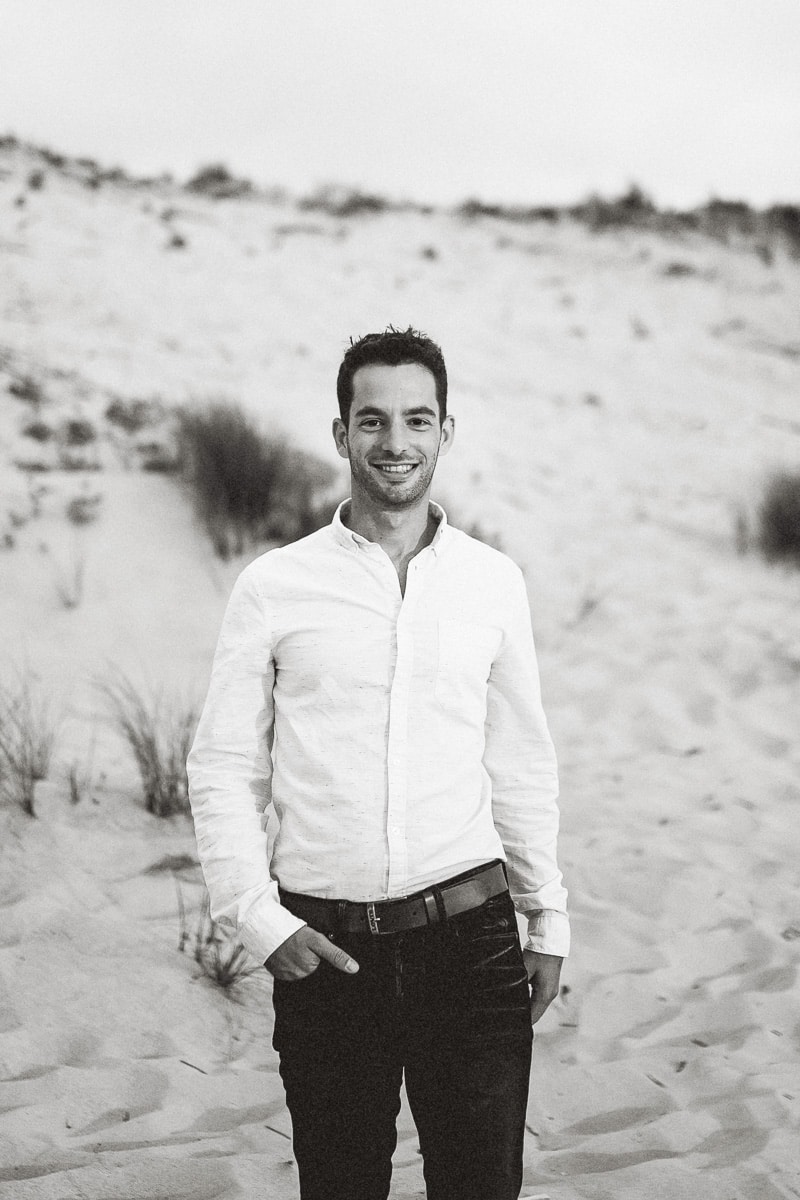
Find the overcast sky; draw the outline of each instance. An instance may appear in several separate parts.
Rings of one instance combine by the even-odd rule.
[[[169,170],[183,178],[199,165],[218,160],[253,180],[303,190],[327,181],[349,183],[399,196],[449,203],[470,196],[535,203],[577,200],[593,190],[614,194],[635,180],[663,203],[692,204],[715,194],[761,204],[779,200],[800,202],[800,0],[359,0],[0,0],[0,131],[144,174]]]

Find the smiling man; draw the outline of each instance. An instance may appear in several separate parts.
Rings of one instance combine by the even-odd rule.
[[[560,969],[569,941],[565,891],[555,857],[558,823],[556,762],[542,707],[526,591],[520,571],[507,557],[454,529],[429,495],[437,461],[453,444],[454,420],[447,412],[447,375],[440,349],[422,333],[391,329],[351,342],[339,370],[333,435],[338,453],[350,462],[351,493],[327,528],[255,560],[238,579],[221,630],[209,693],[189,761],[190,787],[198,844],[215,918],[231,925],[273,976],[274,1040],[291,1116],[302,1200],[386,1200],[403,1079],[417,1127],[429,1200],[518,1200],[522,1177],[522,1152],[533,1026],[558,992]],[[280,825],[270,853],[263,815],[271,802]],[[521,948],[514,909],[527,921],[527,943]]]

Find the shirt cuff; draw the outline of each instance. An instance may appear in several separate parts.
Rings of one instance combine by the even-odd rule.
[[[528,923],[528,936],[524,949],[531,951],[567,958],[570,948],[570,928],[568,915],[554,909],[543,909],[526,915]]]
[[[239,937],[246,950],[262,964],[285,941],[306,924],[279,903],[270,895],[264,895],[251,905],[239,928]]]

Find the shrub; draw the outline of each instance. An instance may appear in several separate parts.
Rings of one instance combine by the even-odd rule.
[[[146,811],[160,817],[189,812],[188,789],[186,762],[198,716],[196,708],[159,695],[145,695],[120,671],[98,686],[108,702],[115,726],[126,741],[135,761],[141,781]]]
[[[46,472],[52,470],[52,464],[39,459],[14,459],[14,466],[19,470],[29,474]]]
[[[179,451],[184,477],[193,495],[196,510],[211,539],[217,554],[224,559],[243,552],[247,547],[269,540],[288,542],[318,528],[318,499],[333,481],[334,471],[322,462],[291,448],[280,439],[271,440],[262,435],[248,416],[235,406],[218,402],[200,411],[181,411],[179,418]]]
[[[67,450],[61,450],[58,457],[58,464],[59,468],[65,471],[97,471],[101,469],[101,463],[95,458],[90,458],[83,454],[74,453]],[[49,469],[49,467],[40,467],[36,469]]]
[[[783,471],[774,474],[768,482],[758,512],[758,546],[768,561],[783,560],[800,569],[800,471]]]
[[[730,235],[751,236],[757,231],[758,215],[746,202],[712,198],[699,210],[701,227],[709,235],[726,243]]]
[[[332,185],[325,185],[307,197],[300,198],[297,203],[298,208],[305,211],[321,211],[338,218],[344,218],[362,215],[366,213],[382,213],[395,207],[388,199],[375,194],[362,192],[358,189]]]
[[[9,393],[19,399],[30,404],[36,409],[44,402],[45,398],[41,385],[31,376],[25,375],[12,380],[8,387]]]
[[[66,505],[65,512],[68,520],[75,525],[83,525],[91,523],[97,519],[102,501],[102,496],[99,492],[92,495],[84,494],[72,498]]]
[[[22,431],[23,435],[31,438],[42,443],[50,440],[53,436],[53,428],[45,422],[37,420],[26,424]]]
[[[590,230],[597,232],[612,228],[645,227],[652,225],[658,214],[656,207],[650,198],[636,185],[632,185],[626,193],[616,199],[608,200],[596,194],[583,203],[572,208],[570,212],[573,217],[586,223]]]
[[[4,802],[16,804],[30,816],[35,816],[34,791],[36,782],[47,777],[55,739],[55,730],[45,703],[34,695],[28,683],[23,681],[16,688],[0,687],[0,796]]]
[[[165,441],[152,440],[147,442],[137,443],[135,449],[142,470],[154,473],[172,474],[180,470],[180,463],[177,450],[171,442]]]
[[[787,241],[790,253],[795,257],[800,257],[800,205],[780,204],[771,206],[766,212],[765,217],[768,228],[773,232],[783,236]]]
[[[89,421],[82,419],[72,419],[66,422],[61,432],[65,444],[69,446],[83,446],[93,443],[97,436],[94,426]]]
[[[678,260],[674,260],[664,265],[661,270],[661,274],[667,277],[675,278],[692,276],[700,273],[696,267],[690,263]]]
[[[187,191],[206,195],[215,199],[236,198],[248,195],[253,191],[253,185],[249,180],[235,178],[224,164],[218,163],[202,167],[197,172],[185,185]]]
[[[125,400],[116,396],[109,404],[105,411],[105,416],[108,421],[118,426],[128,433],[136,433],[146,426],[156,423],[163,415],[163,406],[156,400],[135,398],[130,400]]]
[[[456,215],[465,220],[473,220],[482,217],[512,221],[519,223],[529,223],[544,221],[552,224],[560,219],[560,210],[553,206],[530,206],[490,204],[475,198],[469,198],[456,208]]]

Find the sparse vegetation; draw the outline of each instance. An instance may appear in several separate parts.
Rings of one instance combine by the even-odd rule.
[[[135,449],[141,469],[148,472],[170,474],[179,471],[181,466],[177,449],[172,443],[172,439],[162,441],[153,440],[136,444]]]
[[[120,671],[98,685],[108,704],[114,724],[128,745],[139,772],[146,811],[156,816],[164,817],[189,811],[186,759],[190,748],[198,715],[195,707],[160,694],[147,694],[137,689],[131,680]]]
[[[218,923],[211,917],[209,896],[205,892],[194,937],[193,957],[205,976],[226,993],[262,968],[255,965],[242,945],[231,936],[225,933]],[[181,891],[178,885],[179,929],[179,949],[183,952],[190,939],[186,923],[185,908]]]
[[[94,746],[84,762],[75,759],[70,763],[67,774],[67,779],[70,803],[75,806],[85,799],[92,787],[92,759]]]
[[[21,681],[14,687],[0,686],[0,798],[3,802],[17,805],[29,816],[35,816],[34,798],[36,783],[47,777],[55,740],[55,728],[45,702],[35,695],[28,681]]]
[[[665,264],[660,273],[666,277],[676,278],[692,276],[699,274],[698,269],[692,264],[684,261],[674,260]]]
[[[369,214],[382,213],[399,207],[386,198],[372,193],[363,192],[356,188],[334,185],[324,185],[310,195],[299,199],[296,206],[303,211],[321,211],[338,218],[345,218]]]
[[[41,459],[14,459],[14,465],[17,469],[26,473],[43,473],[52,470],[52,464]]]
[[[249,195],[253,192],[253,185],[249,180],[234,177],[222,162],[201,167],[191,179],[185,185],[187,191],[203,194],[214,199],[239,198]]]
[[[465,220],[475,220],[481,217],[506,220],[521,223],[540,221],[555,223],[563,213],[555,206],[527,206],[487,203],[476,198],[469,198],[456,209],[456,214]]]
[[[91,523],[97,519],[102,501],[101,493],[89,494],[84,493],[71,499],[66,505],[65,513],[71,524],[80,526]]]
[[[8,386],[8,390],[11,395],[24,402],[29,404],[36,410],[44,404],[46,398],[41,384],[29,374],[12,379]]]
[[[543,221],[554,223],[567,216],[585,225],[593,232],[630,228],[646,229],[672,237],[695,231],[727,244],[732,241],[751,248],[766,266],[773,265],[775,245],[782,245],[794,257],[800,257],[800,205],[780,204],[759,211],[743,201],[712,198],[705,204],[689,210],[660,209],[638,185],[632,184],[625,193],[613,199],[596,194],[573,206],[530,206],[489,203],[476,198],[467,199],[454,211],[465,220],[485,218],[521,223]]]
[[[782,561],[800,569],[800,470],[777,472],[768,480],[758,512],[758,547],[768,561]]]
[[[51,426],[40,420],[35,420],[25,425],[22,431],[23,435],[41,443],[51,440],[54,435],[54,432]]]
[[[325,522],[323,498],[334,478],[334,471],[326,464],[287,445],[282,439],[271,440],[262,434],[248,416],[235,405],[219,403],[199,411],[183,410],[180,415],[179,442],[183,474],[193,496],[196,510],[211,539],[217,554],[226,559],[250,547],[268,541],[287,542],[308,534]]]
[[[85,576],[85,559],[81,553],[76,552],[67,568],[56,564],[55,568],[54,585],[58,599],[63,608],[70,610],[78,608],[83,600]]]
[[[60,469],[67,471],[97,471],[101,469],[101,464],[97,459],[84,454],[80,454],[64,449],[59,453],[58,462]],[[43,470],[50,469],[48,465],[43,465],[34,469]],[[33,469],[29,464],[26,469]]]
[[[136,398],[128,400],[116,396],[108,405],[104,414],[107,421],[118,426],[127,433],[132,434],[139,432],[143,428],[159,421],[163,416],[163,407],[158,400]]]
[[[89,421],[82,419],[71,419],[66,422],[61,431],[61,436],[65,444],[72,447],[85,446],[93,443],[97,437],[96,429]]]

